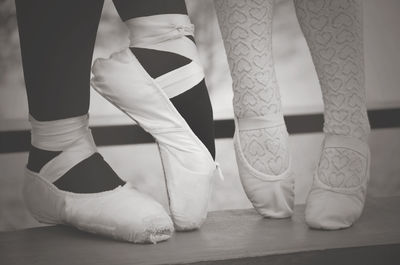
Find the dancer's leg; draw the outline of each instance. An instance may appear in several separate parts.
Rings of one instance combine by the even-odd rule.
[[[286,217],[290,215],[293,201],[293,188],[292,181],[287,181],[287,185],[283,185],[284,194],[275,194],[274,188],[279,181],[269,181],[287,172],[290,165],[287,130],[283,120],[279,89],[276,78],[272,53],[272,25],[274,0],[256,1],[234,0],[215,0],[215,6],[232,76],[234,97],[233,103],[236,125],[235,145],[239,169],[244,187],[250,199],[263,215],[274,217]],[[255,185],[250,179],[255,175],[262,175],[261,179],[266,179]]]
[[[207,208],[213,180],[216,173],[217,165],[212,156],[214,152],[213,125],[211,104],[204,81],[204,73],[193,38],[194,27],[186,13],[184,1],[143,0],[137,1],[129,1],[115,0],[114,2],[129,31],[130,45],[121,51],[112,54],[109,59],[97,59],[93,66],[92,86],[102,95],[120,109],[154,137],[159,148],[165,176],[171,215],[177,230],[189,230],[199,228],[207,216]]]
[[[298,19],[309,46],[321,86],[325,109],[324,114],[325,120],[324,133],[352,136],[366,142],[370,129],[366,109],[366,98],[364,76],[362,25],[362,8],[361,1],[307,1],[296,0],[295,3]]]
[[[272,53],[272,21],[274,1],[270,0],[262,1],[261,5],[251,1],[240,0],[228,1],[215,0],[215,4],[218,18],[232,76],[234,97],[233,102],[235,115],[238,119],[265,116],[272,114],[282,116],[279,87],[276,78]],[[281,173],[287,168],[289,160],[285,125],[278,128],[247,130],[239,131],[242,146],[246,159],[256,169],[264,173],[276,175]],[[272,163],[275,159],[279,159],[279,163]]]
[[[103,1],[66,1],[43,0],[34,2],[24,1],[16,1],[18,23],[20,34],[24,71],[27,89],[32,130],[32,147],[25,175],[23,192],[26,206],[39,222],[70,225],[82,230],[115,238],[138,243],[150,242],[155,243],[169,238],[173,230],[172,222],[161,205],[148,196],[140,193],[128,184],[117,188],[124,183],[97,152],[88,125],[89,83],[92,54]]]
[[[86,115],[89,107],[90,72],[93,50],[99,21],[103,4],[102,0],[77,1],[62,1],[44,0],[31,2],[16,0],[16,6],[24,73],[28,97],[29,111],[33,118],[39,121],[53,121]],[[77,165],[56,181],[55,185],[61,189],[74,192],[84,193],[97,192],[112,189],[124,183],[115,173],[103,159],[100,154],[96,153]],[[43,150],[31,145],[31,150],[29,155],[28,168],[37,173],[49,161],[61,153],[61,151],[55,151]]]
[[[316,1],[296,0],[295,5],[299,22],[308,44],[319,79],[323,96],[324,106],[324,131],[326,136],[316,178],[313,183],[318,182],[327,189],[324,191],[314,187],[310,194],[306,213],[309,224],[314,227],[331,229],[346,227],[350,225],[358,218],[363,206],[368,175],[369,159],[367,141],[370,130],[366,106],[366,98],[364,78],[362,12],[362,1],[358,0],[346,1],[330,1],[320,0]],[[351,195],[340,195],[339,191],[347,193]],[[332,140],[332,134],[336,140]]]
[[[212,108],[207,89],[204,79],[192,88],[172,98],[171,101],[186,121],[193,131],[209,150],[213,157],[215,156],[214,131]],[[140,0],[136,1],[124,0],[113,0],[121,19],[124,21],[135,18],[155,15],[170,14],[180,14],[187,15],[187,10],[184,0],[174,0],[170,1],[158,0]],[[131,50],[142,64],[151,77],[156,78],[164,74],[191,62],[191,60],[176,53],[143,48],[132,47]],[[193,40],[192,36],[186,36]]]

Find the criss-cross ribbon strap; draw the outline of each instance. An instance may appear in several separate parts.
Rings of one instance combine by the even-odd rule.
[[[31,137],[31,141],[32,145],[43,150],[54,151],[63,151],[57,156],[48,162],[40,171],[40,175],[50,182],[54,182],[81,161],[87,158],[97,151],[96,147],[89,128],[88,127],[88,115],[85,115],[77,117],[45,122],[35,120],[32,116],[28,117],[32,126]]]

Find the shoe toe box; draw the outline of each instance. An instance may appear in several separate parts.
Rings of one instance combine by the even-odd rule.
[[[313,189],[310,193],[306,205],[305,216],[306,222],[310,227],[315,229],[332,230],[341,229],[349,227],[358,219],[361,214],[363,208],[363,204],[357,196],[349,195],[322,189]]]
[[[261,180],[257,178],[249,176],[242,175],[242,182],[246,193],[249,199],[258,213],[267,218],[286,218],[291,216],[293,212],[294,200],[294,179],[290,176],[280,180],[269,181]]]
[[[90,197],[83,199],[69,198],[66,200],[65,215],[65,219],[67,223],[80,229],[86,231],[136,243],[155,243],[166,240],[171,236],[174,230],[172,222],[169,216],[160,204],[150,197],[137,191],[132,188],[124,186],[115,190],[96,197]]]

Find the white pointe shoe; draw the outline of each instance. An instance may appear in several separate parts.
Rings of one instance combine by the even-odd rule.
[[[154,79],[145,70],[137,59],[128,48],[114,54],[108,59],[96,59],[92,69],[94,76],[91,83],[93,88],[137,123],[141,127],[152,135],[158,144],[165,176],[171,215],[177,230],[192,230],[200,227],[206,218],[208,209],[208,203],[212,187],[213,177],[218,171],[217,165],[208,150],[193,132],[169,99],[191,88],[197,84],[205,77],[198,60],[196,48],[193,42],[183,35],[193,35],[193,26],[186,15],[161,15],[137,18],[126,21],[131,32],[131,47],[140,47],[178,53],[192,60],[189,64],[174,70]],[[170,19],[170,23],[165,22]]]
[[[286,170],[279,175],[269,175],[259,171],[250,165],[246,159],[240,141],[239,130],[250,130],[276,127],[285,125],[282,115],[267,115],[269,116],[241,119],[235,118],[235,126],[234,145],[241,183],[247,196],[259,214],[265,217],[272,218],[286,218],[291,216],[293,212],[294,200],[294,179],[291,170],[291,164],[289,158],[289,164]]]
[[[352,225],[360,216],[364,206],[369,178],[370,158],[370,153],[368,144],[353,137],[327,134],[324,139],[322,152],[316,173],[315,173],[312,187],[307,199],[306,206],[305,216],[307,224],[312,228],[319,229],[332,230],[346,228]]]
[[[154,243],[166,240],[170,237],[174,230],[172,221],[161,205],[150,197],[134,189],[129,183],[109,191],[85,194],[68,192],[60,190],[52,183],[62,176],[79,162],[89,157],[97,151],[88,126],[88,115],[84,116],[48,122],[39,122],[31,118],[32,128],[32,143],[35,147],[52,151],[63,151],[43,167],[38,174],[26,168],[23,192],[25,203],[32,214],[39,222],[51,224],[63,224],[72,226],[84,231],[105,236],[136,243]]]

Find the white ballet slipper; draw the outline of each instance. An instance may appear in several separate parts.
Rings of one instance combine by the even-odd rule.
[[[368,144],[353,137],[327,134],[324,139],[322,152],[317,171],[314,176],[312,187],[307,199],[306,205],[305,216],[307,224],[312,228],[319,229],[332,230],[346,228],[352,225],[360,216],[364,206],[369,178],[370,158],[370,153]]]
[[[88,126],[88,115],[84,116],[48,122],[39,122],[31,118],[32,128],[32,144],[41,149],[53,151],[63,151],[43,167],[38,174],[26,168],[23,192],[25,203],[32,214],[38,221],[50,224],[62,224],[69,225],[88,232],[137,243],[154,243],[166,240],[170,237],[174,230],[172,222],[167,213],[160,204],[148,196],[134,189],[129,183],[109,191],[85,194],[68,192],[60,190],[52,183],[62,176],[75,165],[89,157],[97,151]]]
[[[294,202],[294,178],[291,169],[291,163],[289,158],[289,164],[286,170],[279,175],[269,175],[259,171],[250,165],[246,159],[241,146],[239,134],[239,130],[250,130],[283,126],[285,125],[283,116],[279,114],[272,114],[267,116],[241,119],[235,118],[235,126],[234,145],[241,183],[247,196],[259,214],[265,217],[274,218],[286,218],[291,216],[293,212]]]
[[[183,35],[193,35],[193,26],[186,15],[178,15],[174,14],[137,18],[126,21],[131,31],[131,47],[141,47],[178,53],[192,60],[188,65],[178,68],[155,79],[150,76],[128,48],[114,54],[108,59],[96,59],[92,69],[94,76],[91,83],[93,88],[114,105],[125,113],[140,126],[154,137],[159,148],[165,177],[171,215],[177,230],[192,230],[200,227],[206,218],[208,209],[208,203],[212,187],[213,177],[219,171],[209,151],[193,132],[169,99],[189,89],[198,83],[205,77],[197,56],[196,47],[192,41],[188,39]],[[165,18],[169,19],[170,23],[165,23]]]

